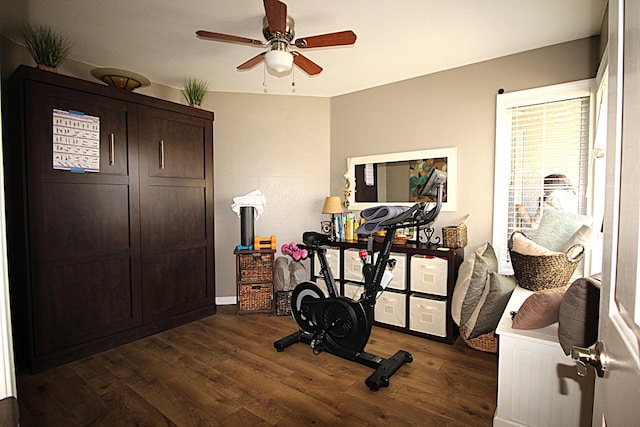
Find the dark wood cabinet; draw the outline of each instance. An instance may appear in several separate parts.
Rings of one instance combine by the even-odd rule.
[[[442,342],[453,344],[460,333],[451,316],[451,301],[458,274],[458,270],[464,259],[464,249],[439,248],[408,243],[403,245],[393,245],[390,257],[396,261],[392,281],[376,302],[374,321],[375,325]],[[363,290],[361,263],[357,252],[368,247],[366,241],[336,241],[331,243],[328,254],[336,272],[338,292],[342,295],[351,298],[358,299]],[[315,256],[311,272],[312,277],[321,288],[326,287],[319,275],[319,264]],[[382,248],[382,243],[374,243],[374,252],[378,253]]]
[[[85,81],[21,66],[9,80],[4,146],[10,287],[17,366],[39,370],[75,359],[215,312],[214,285],[213,204],[213,114],[208,112]],[[99,118],[99,172],[78,173],[53,168],[54,110],[77,113]]]

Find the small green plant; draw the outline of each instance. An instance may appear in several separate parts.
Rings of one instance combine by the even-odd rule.
[[[184,82],[183,91],[184,96],[188,103],[193,106],[200,106],[203,100],[207,93],[208,88],[208,84],[205,80],[200,80],[194,77],[186,78]]]
[[[37,64],[55,68],[67,57],[70,49],[70,44],[67,37],[57,33],[47,26],[32,26],[27,24],[24,29],[23,35],[26,46],[29,52]]]

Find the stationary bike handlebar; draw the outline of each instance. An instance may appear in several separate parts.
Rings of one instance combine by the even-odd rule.
[[[416,212],[424,208],[426,204],[424,203],[417,203],[407,210],[400,214],[394,217],[381,222],[380,225],[385,228],[404,223],[408,221],[411,222],[416,222]]]
[[[380,223],[380,226],[387,230],[392,228],[396,229],[405,226],[412,226],[425,224],[432,221],[438,214],[440,210],[438,205],[430,211],[426,211],[427,203],[422,202],[414,204],[411,208],[396,216],[388,219]],[[320,245],[332,243],[329,236],[318,232],[310,231],[303,233],[303,241],[307,249],[317,249]]]

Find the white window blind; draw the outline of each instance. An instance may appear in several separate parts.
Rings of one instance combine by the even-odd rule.
[[[509,236],[517,229],[531,236],[544,209],[545,189],[549,192],[553,189],[565,189],[568,182],[575,195],[562,208],[580,214],[587,214],[587,192],[589,172],[590,131],[590,81],[582,85],[558,86],[498,96],[496,155],[496,173],[494,219],[494,247],[498,256],[502,273],[511,273],[507,244]],[[545,184],[545,176],[562,174],[568,179],[547,179]]]

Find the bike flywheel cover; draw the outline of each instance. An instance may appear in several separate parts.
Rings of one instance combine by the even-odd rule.
[[[335,299],[328,299],[323,307],[321,320],[319,319],[322,330],[326,331],[326,338],[331,344],[357,352],[364,350],[370,334],[371,326],[370,322],[368,322],[365,310],[359,302],[354,302],[346,298],[339,297]]]
[[[316,332],[318,325],[318,323],[314,313],[313,306],[309,304],[310,300],[319,299],[324,299],[325,295],[318,286],[311,282],[304,282],[297,285],[292,292],[291,305],[292,314],[298,325],[303,331],[310,333]]]

